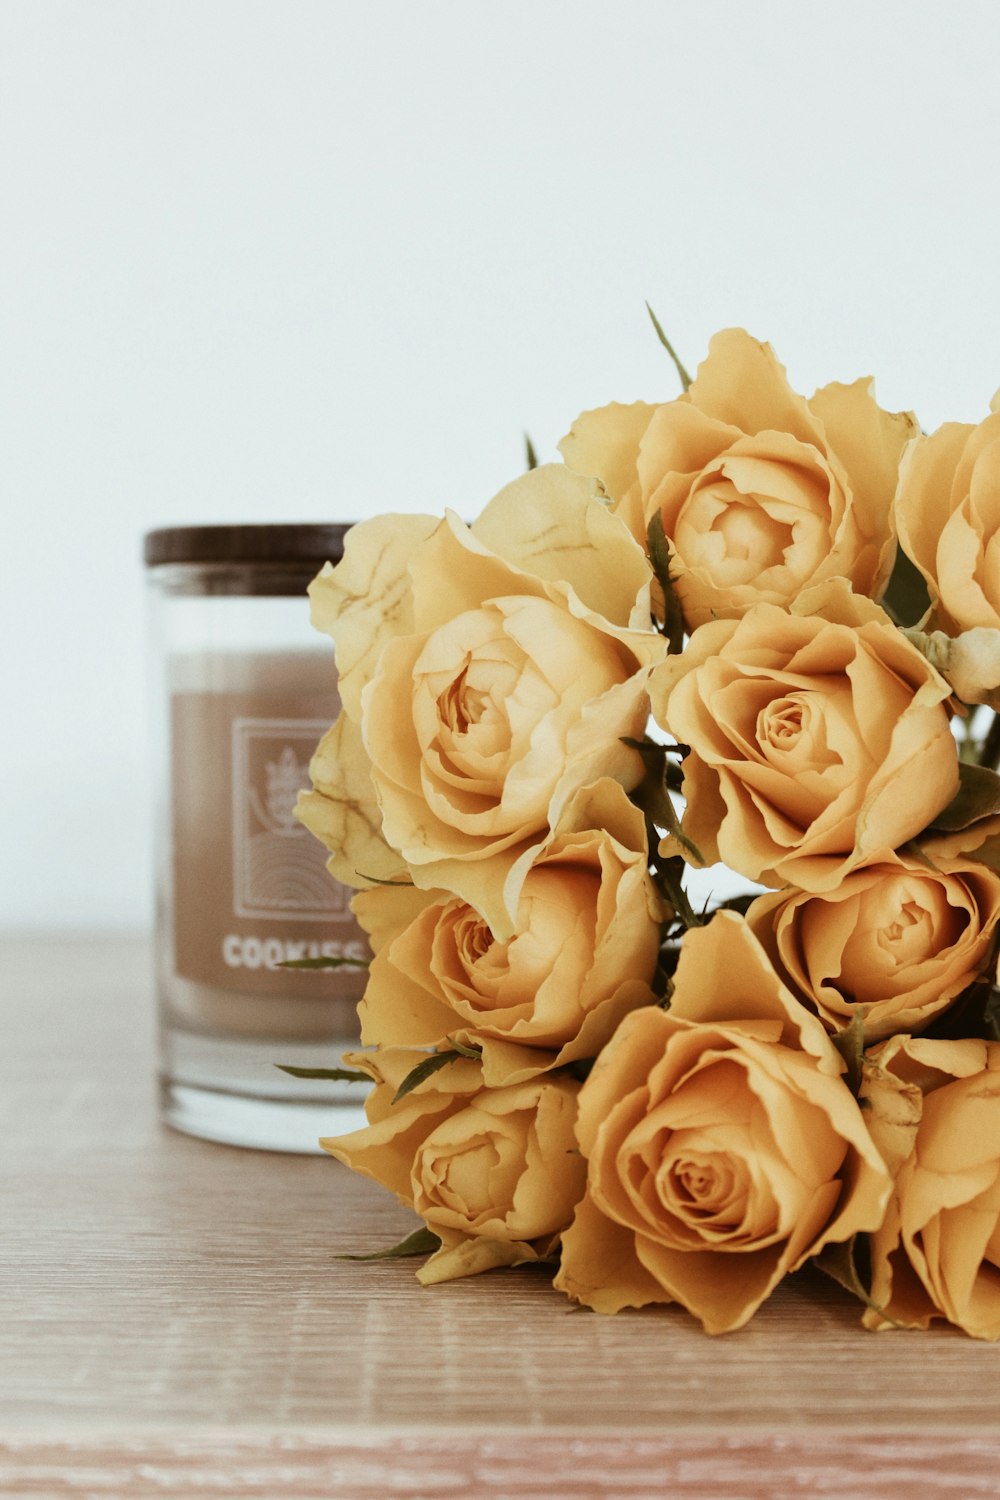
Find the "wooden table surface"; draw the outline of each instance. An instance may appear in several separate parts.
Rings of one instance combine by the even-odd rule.
[[[940,1328],[929,1335],[863,1333],[852,1301],[812,1272],[781,1289],[747,1330],[712,1341],[675,1308],[606,1318],[570,1306],[535,1271],[504,1272],[425,1290],[414,1281],[412,1262],[361,1265],[336,1259],[339,1253],[391,1243],[410,1228],[410,1216],[383,1192],[329,1159],[244,1151],[183,1137],[160,1126],[154,1104],[150,960],[142,938],[43,937],[0,940],[2,1188],[0,1192],[0,1496],[219,1496],[454,1500],[612,1496],[630,1500],[773,1500],[809,1496],[862,1500],[1000,1495],[1000,1350]]]

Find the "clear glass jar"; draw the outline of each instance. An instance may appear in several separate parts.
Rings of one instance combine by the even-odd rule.
[[[363,1085],[292,1078],[275,1065],[336,1068],[343,1050],[359,1044],[356,1006],[364,989],[365,969],[295,970],[281,966],[289,959],[326,956],[367,959],[367,941],[348,908],[351,893],[327,873],[323,846],[292,816],[298,790],[308,785],[308,760],[339,711],[333,648],[309,623],[306,587],[325,562],[340,559],[346,525],[249,525],[172,528],[148,533],[144,550],[151,596],[156,774],[156,949],[162,1114],[167,1123],[190,1134],[238,1145],[290,1151],[316,1151],[319,1135],[341,1133],[363,1123]]]

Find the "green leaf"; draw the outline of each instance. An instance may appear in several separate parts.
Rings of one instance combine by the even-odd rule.
[[[697,847],[682,831],[676,809],[667,789],[665,762],[658,767],[653,763],[647,762],[643,779],[630,795],[631,800],[645,812],[653,824],[668,831],[689,854],[693,863],[704,868],[706,862]]]
[[[356,870],[355,873],[359,879],[367,881],[371,884],[385,886],[412,887],[413,883],[412,880],[402,879],[404,880],[382,878],[376,877]]]
[[[525,447],[526,469],[530,471],[538,467],[538,458],[531,439],[529,435],[524,433]]]
[[[403,1258],[433,1253],[440,1247],[441,1239],[425,1226],[421,1226],[397,1244],[378,1251],[364,1254],[346,1254],[336,1257],[342,1260],[366,1262]]]
[[[677,371],[683,389],[686,393],[691,384],[691,378],[679,358],[664,331],[648,301],[645,305],[659,340],[671,358]]]
[[[929,827],[932,832],[952,832],[961,830],[987,817],[1000,813],[1000,775],[987,767],[961,762],[958,767],[960,783],[959,790],[952,802],[935,817]]]
[[[640,740],[630,736],[620,736],[621,741],[627,745],[645,754],[668,755],[677,755],[683,758],[690,754],[690,746],[676,742],[672,743],[662,743],[645,738]]]
[[[681,791],[683,780],[683,772],[680,766],[668,761],[667,757],[673,755],[686,756],[689,752],[689,747],[681,745],[664,745],[647,739],[639,740],[629,736],[620,736],[621,742],[630,748],[635,750],[654,764],[658,762],[662,769],[665,785],[668,790]]]
[[[694,913],[682,884],[683,874],[687,868],[680,856],[663,860],[658,860],[653,863],[653,871],[657,884],[669,903],[682,929],[704,925],[704,917]]]
[[[452,1049],[461,1056],[478,1061],[482,1057],[482,1052],[481,1048],[468,1045],[458,1041],[455,1037],[448,1035],[446,1039]]]
[[[719,911],[732,911],[745,916],[750,907],[758,898],[761,893],[757,891],[744,893],[719,901],[711,910],[712,914]]]
[[[362,1082],[370,1085],[373,1081],[371,1075],[363,1071],[341,1068],[314,1068],[275,1064],[278,1069],[294,1077],[304,1079],[320,1079],[332,1081]]]
[[[814,1259],[816,1266],[854,1296],[867,1305],[871,1306],[868,1290],[861,1279],[855,1258],[856,1242],[859,1236],[855,1235],[845,1241],[826,1245]]]
[[[463,1055],[456,1047],[449,1050],[432,1053],[426,1057],[406,1075],[393,1097],[392,1104],[397,1103],[421,1083],[445,1066]]]
[[[668,749],[675,749],[648,739],[640,740],[631,736],[621,736],[620,739],[622,743],[644,755],[648,755],[657,758],[665,757]]]
[[[898,624],[904,627],[911,627],[924,617],[931,603],[925,579],[901,548],[897,552],[895,563],[886,592],[882,600],[882,605]]]
[[[688,754],[688,747],[663,745],[622,736],[623,743],[643,754],[645,776],[629,797],[646,815],[651,871],[662,893],[669,902],[682,929],[703,925],[704,916],[694,913],[683,887],[685,861],[679,857],[660,858],[657,851],[660,829],[666,829],[687,852],[692,862],[703,867],[706,863],[699,849],[682,831],[677,812],[670,795],[670,787],[679,790],[682,779],[681,768],[668,761],[668,754]]]
[[[855,1235],[846,1241],[826,1245],[817,1256],[813,1257],[813,1263],[852,1295],[897,1329],[905,1326],[889,1316],[885,1310],[873,1301],[860,1273],[857,1261],[858,1241],[865,1242],[865,1236]]]
[[[855,1010],[850,1023],[832,1036],[833,1043],[846,1065],[846,1081],[856,1099],[861,1088],[864,1051],[866,1007],[858,1006]]]
[[[669,654],[679,654],[683,648],[684,622],[680,602],[675,589],[671,573],[672,556],[659,510],[652,516],[647,529],[647,548],[651,568],[662,593],[664,605],[662,633],[667,637]]]
[[[284,961],[277,966],[284,969],[315,970],[327,970],[345,967],[362,968],[368,968],[370,961],[365,959],[326,957],[318,957]]]
[[[675,755],[683,759],[690,753],[690,746],[678,743],[662,743],[645,738],[641,740],[631,736],[619,736],[621,742],[642,754],[657,759]]]

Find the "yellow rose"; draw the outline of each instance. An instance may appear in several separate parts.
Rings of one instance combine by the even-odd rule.
[[[807,587],[838,575],[848,578],[856,590],[878,599],[885,588],[895,555],[892,508],[901,452],[918,429],[912,414],[888,414],[874,402],[871,380],[825,386],[808,401],[792,391],[773,350],[737,328],[717,333],[688,393],[664,405],[614,405],[583,414],[559,447],[573,470],[598,477],[637,539],[644,541],[650,518],[659,513],[674,557],[673,574],[689,630],[712,618],[739,616],[756,603],[788,604]]]
[[[616,782],[605,779],[571,798],[548,844],[533,859],[521,883],[514,934],[508,941],[497,940],[480,914],[459,898],[405,887],[379,886],[355,896],[353,909],[372,939],[375,956],[359,1011],[363,1043],[410,1047],[446,1047],[448,1037],[481,1048],[485,1083],[497,1087],[598,1053],[626,1012],[656,1000],[650,986],[657,960],[664,910],[648,872],[644,818]]]
[[[901,467],[896,513],[900,542],[927,580],[939,625],[949,636],[976,627],[1000,630],[1000,569],[996,566],[1000,548],[1000,391],[992,402],[992,414],[979,424],[946,423],[930,436],[919,438],[907,453]]]
[[[685,833],[708,862],[721,858],[735,871],[768,885],[793,884],[810,891],[832,891],[852,868],[882,860],[918,833],[950,802],[958,788],[958,759],[945,705],[949,687],[875,604],[851,593],[846,583],[837,579],[805,594],[787,611],[759,604],[739,621],[721,621],[699,627],[682,656],[668,659],[655,671],[649,687],[655,717],[692,751],[684,762]]]
[[[580,1094],[577,1133],[588,1167],[587,1189],[564,1239],[557,1287],[600,1312],[677,1300],[715,1334],[743,1326],[783,1277],[827,1244],[879,1226],[891,1184],[866,1129],[859,1107],[840,1075],[840,1060],[819,1022],[782,985],[747,926],[732,913],[722,912],[705,928],[689,930],[683,941],[670,1011],[647,1007],[628,1015],[597,1061]]]
[[[471,529],[451,515],[428,531],[425,518],[412,518],[405,548],[397,544],[397,516],[364,522],[349,533],[343,562],[322,572],[311,588],[315,621],[336,638],[343,713],[360,733],[365,764],[337,772],[333,753],[322,757],[322,778],[300,804],[301,819],[329,843],[341,836],[329,868],[349,885],[391,866],[395,850],[421,888],[446,888],[478,908],[501,940],[511,936],[518,897],[509,875],[531,849],[542,843],[576,789],[607,775],[629,788],[642,779],[642,758],[621,740],[642,735],[648,716],[647,669],[664,654],[664,642],[649,630],[649,568],[641,549],[597,497],[593,485],[553,465],[526,475],[498,496]]]
[[[872,1238],[872,1308],[865,1313],[865,1325],[878,1329],[897,1324],[925,1329],[934,1318],[942,1318],[980,1339],[1000,1338],[1000,1044],[978,1040],[938,1041],[897,1035],[873,1051],[866,1064],[863,1091],[871,1133],[895,1176],[894,1189],[884,1224]]]
[[[1000,876],[971,860],[940,861],[933,867],[917,859],[900,859],[896,862],[874,864],[848,873],[837,887],[821,895],[790,889],[759,897],[747,912],[747,920],[788,987],[815,1010],[832,1033],[849,1025],[859,1010],[864,1014],[865,1040],[877,1040],[897,1032],[921,1031],[983,972],[990,959],[1000,915]]]
[[[421,1054],[392,1048],[382,1053],[348,1055],[345,1061],[370,1073],[376,1083],[366,1102],[369,1124],[360,1130],[319,1142],[334,1157],[392,1190],[403,1204],[414,1209],[441,1241],[440,1247],[416,1274],[423,1285],[550,1257],[583,1189],[585,1168],[576,1148],[573,1130],[579,1084],[566,1078],[540,1078],[499,1089],[486,1089],[477,1062],[461,1058],[451,1061],[394,1104],[392,1099],[409,1072],[422,1060]]]

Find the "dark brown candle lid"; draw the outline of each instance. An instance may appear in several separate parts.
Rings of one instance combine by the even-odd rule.
[[[344,537],[351,523],[330,524],[318,523],[222,524],[169,527],[150,531],[144,537],[144,561],[150,567],[168,564],[219,565],[233,564],[294,565],[317,568],[327,561],[336,562],[342,557]]]

